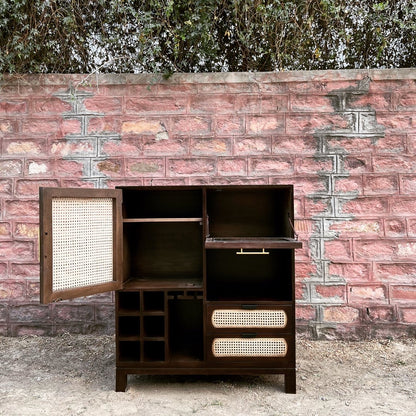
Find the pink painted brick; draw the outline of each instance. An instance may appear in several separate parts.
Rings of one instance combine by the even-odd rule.
[[[270,113],[283,112],[287,112],[289,107],[289,99],[287,95],[279,95],[272,94],[268,95],[262,95],[260,101],[261,106],[261,110],[260,110],[262,114]]]
[[[257,137],[253,138],[246,137],[242,138],[236,138],[234,148],[234,154],[238,156],[243,155],[259,155],[264,154],[266,155],[271,153],[271,139],[267,137]]]
[[[368,219],[362,220],[356,219],[352,219],[347,221],[329,221],[329,231],[334,232],[340,237],[354,237],[359,238],[364,235],[367,237],[371,236],[372,237],[378,236],[381,237],[384,235],[384,231],[383,224],[381,219]]]
[[[286,135],[282,136],[274,136],[272,140],[272,152],[278,154],[286,153],[298,155],[299,154],[315,154],[317,151],[318,144],[316,139],[312,136],[291,136]]]
[[[416,202],[415,198],[413,198],[401,196],[401,197],[393,197],[390,203],[390,209],[392,214],[399,215],[414,215],[416,211]]]
[[[294,195],[309,195],[322,192],[328,192],[328,187],[327,178],[323,177],[313,176],[292,176],[294,177],[278,178],[272,178],[270,182],[272,184],[294,184]]]
[[[393,322],[397,320],[395,312],[394,307],[388,306],[371,306],[367,308],[366,307],[364,316],[366,316],[369,321],[374,322],[380,323],[389,322]]]
[[[304,134],[312,134],[321,129],[327,128],[325,129],[331,128],[332,131],[351,131],[351,122],[344,117],[337,115],[332,115],[323,113],[318,115],[310,114],[291,114],[286,117],[286,133],[295,135],[303,133]]]
[[[230,94],[198,94],[190,97],[190,113],[207,113],[211,114],[234,113],[235,99],[234,95]]]
[[[230,115],[225,116],[216,116],[214,120],[214,125],[213,130],[219,135],[243,134],[245,126],[244,122],[244,118],[236,116]]]
[[[407,233],[407,229],[406,220],[405,218],[392,218],[390,219],[385,219],[384,223],[385,225],[385,231],[386,237],[406,237]]]
[[[348,293],[348,302],[351,304],[355,304],[370,305],[388,303],[387,294],[387,288],[383,285],[376,284],[374,285],[349,285],[347,293]]]
[[[388,281],[392,282],[407,283],[416,284],[416,261],[412,262],[412,259],[408,262],[401,262],[385,263],[381,260],[379,263],[375,263],[375,272],[374,270],[375,279],[388,282]]]
[[[391,108],[392,104],[391,105],[392,98],[390,93],[381,93],[379,94],[373,94],[355,95],[351,94],[347,95],[347,100],[346,104],[347,108],[356,109],[372,109],[378,111],[388,110]]]
[[[99,116],[97,117],[89,117],[87,125],[87,130],[88,134],[103,133],[118,133],[122,131],[122,123],[119,117],[113,116],[105,116],[101,117]]]
[[[378,175],[363,175],[363,186],[364,194],[368,195],[385,194],[393,194],[399,192],[399,181],[397,175]]]
[[[22,162],[21,160],[13,159],[2,159],[4,160],[0,160],[0,177],[10,177],[21,176],[22,174]]]
[[[284,116],[279,114],[280,115],[259,115],[247,116],[246,121],[247,129],[247,133],[252,134],[278,134],[284,132],[285,122]]]
[[[50,312],[48,305],[42,305],[25,304],[21,305],[17,305],[9,309],[9,320],[12,322],[44,322],[48,320]]]
[[[312,321],[316,319],[316,309],[314,306],[302,305],[297,305],[296,308],[296,319],[299,321]]]
[[[216,171],[216,160],[212,158],[185,158],[183,159],[169,159],[167,169],[169,176],[183,176],[181,175],[192,176],[201,175],[201,176],[214,174]]]
[[[397,243],[393,240],[373,240],[358,240],[354,242],[354,251],[355,259],[361,260],[362,259],[367,261],[370,260],[376,260],[387,261],[391,260],[395,258],[395,252],[397,248]]]
[[[40,286],[39,279],[35,280],[37,281],[32,281],[28,280],[27,283],[26,292],[28,301],[29,300],[38,301],[40,297]]]
[[[346,290],[345,285],[333,285],[329,284],[327,285],[316,285],[315,288],[316,295],[317,299],[323,299],[328,300],[333,299],[338,301],[336,302],[344,302],[346,298]]]
[[[338,194],[350,193],[352,192],[358,195],[362,194],[363,190],[363,176],[350,176],[346,177],[338,176],[334,176],[334,192]]]
[[[395,302],[406,302],[416,303],[416,285],[391,285],[390,289],[390,293],[391,299]]]
[[[332,172],[336,169],[334,166],[335,162],[334,158],[330,157],[324,157],[322,156],[318,157],[314,157],[303,156],[295,158],[295,168],[297,173],[302,174],[318,174],[324,172]]]
[[[19,129],[18,123],[14,120],[2,119],[0,119],[0,133],[4,134],[5,133],[14,133],[18,131]]]
[[[273,157],[255,157],[249,159],[249,173],[252,175],[283,175],[292,174],[294,170],[294,165],[292,157],[280,156],[275,156]]]
[[[247,176],[247,160],[244,158],[238,158],[234,157],[232,158],[218,158],[217,164],[218,174],[222,176]]]
[[[0,239],[10,239],[11,235],[11,224],[7,222],[0,222]]]
[[[412,194],[416,194],[416,174],[414,175],[401,175],[400,180],[400,188],[402,193],[406,195]]]
[[[324,245],[325,255],[329,260],[334,261],[352,261],[352,253],[351,244],[350,240],[343,240],[339,239],[337,240],[324,241]]]
[[[342,212],[347,214],[351,214],[357,216],[366,215],[379,216],[386,215],[389,207],[387,198],[367,197],[357,197],[359,198],[348,200],[343,200],[342,208]]]
[[[0,240],[0,260],[30,260],[34,259],[34,246],[32,242],[24,241],[4,241]]]
[[[11,265],[11,269],[10,273],[12,276],[19,277],[38,277],[40,273],[40,268],[39,263],[27,263],[13,262]]]
[[[39,196],[39,187],[57,187],[59,184],[57,180],[22,180],[16,180],[16,196],[23,197],[28,197]]]
[[[397,108],[400,110],[405,110],[403,111],[411,110],[415,110],[416,108],[416,92],[407,92],[409,93],[404,93],[399,96],[397,104]]]
[[[149,158],[135,159],[131,158],[125,160],[126,177],[158,177],[165,176],[165,158]]]
[[[384,155],[382,156],[374,156],[373,161],[374,171],[386,174],[387,172],[398,173],[411,173],[416,171],[416,157],[404,155]]]
[[[30,114],[35,115],[42,116],[54,114],[62,114],[71,111],[71,106],[70,104],[59,99],[49,96],[48,97],[31,99],[30,104]]]
[[[24,100],[20,100],[6,101],[0,100],[0,116],[9,115],[23,114],[27,113],[27,102]]]
[[[189,140],[185,138],[181,139],[158,140],[154,138],[144,138],[142,141],[143,154],[147,156],[159,156],[163,155],[167,156],[174,155],[178,156],[183,155],[187,155],[189,150]]]
[[[211,126],[212,122],[211,119],[203,117],[182,117],[178,118],[176,117],[171,121],[172,129],[178,134],[184,134],[203,135],[208,134],[211,130]]]
[[[352,175],[356,175],[361,173],[372,172],[372,168],[370,158],[363,155],[359,156],[347,156],[343,158],[344,168],[348,173]]]
[[[62,304],[62,305],[55,304],[53,308],[53,316],[56,321],[79,321],[86,322],[94,320],[94,307],[91,305],[66,305]]]
[[[27,239],[34,239],[39,237],[39,226],[38,224],[30,223],[16,223],[15,226],[14,231],[14,235],[16,239],[22,239],[20,238]]]
[[[11,179],[0,179],[0,196],[10,197],[12,193],[12,189],[13,183]]]
[[[400,312],[402,321],[405,323],[411,324],[415,324],[416,322],[416,308],[414,307],[410,307],[406,308],[400,308]]]
[[[366,153],[370,153],[374,147],[373,139],[366,137],[359,137],[357,133],[357,137],[330,137],[325,140],[325,144],[329,152],[333,153],[334,152],[343,154],[347,152],[349,154],[358,154],[361,156]]]
[[[52,329],[52,325],[47,323],[42,325],[40,323],[30,324],[28,323],[27,325],[21,324],[15,324],[10,325],[10,330],[11,336],[17,337],[34,336],[52,336],[53,332]]]
[[[4,300],[9,302],[16,300],[21,300],[25,299],[25,282],[20,281],[3,280],[5,281],[0,281],[0,301]]]
[[[360,315],[358,309],[346,306],[330,306],[324,308],[323,313],[323,320],[326,322],[332,322],[340,324],[341,323],[358,323]]]
[[[37,218],[39,213],[38,200],[6,200],[5,203],[4,218],[11,218],[15,219],[22,218],[35,217]]]
[[[316,215],[323,215],[332,213],[332,198],[324,196],[323,197],[305,198],[304,205],[304,209],[308,217],[310,218]]]
[[[331,262],[329,265],[329,275],[336,277],[340,277],[346,280],[347,282],[352,281],[360,281],[362,282],[370,280],[371,276],[371,263],[356,263],[358,262],[350,263],[339,263]]]
[[[135,136],[131,137],[125,136],[121,140],[115,139],[102,139],[100,144],[101,146],[100,155],[105,156],[113,156],[134,157],[142,154],[143,141],[142,138]],[[150,139],[151,143],[155,140]]]
[[[191,140],[190,145],[190,153],[194,155],[207,156],[226,156],[231,154],[232,150],[232,144],[230,139],[226,138],[196,138]]]
[[[235,111],[238,113],[257,113],[261,111],[261,100],[259,95],[255,94],[237,94],[235,101]]]
[[[109,177],[117,177],[124,176],[124,163],[122,159],[110,158],[112,159],[98,160],[92,160],[92,171],[94,175],[96,174],[100,176],[105,175]]]
[[[334,108],[330,97],[324,95],[304,94],[292,94],[290,98],[291,108],[292,111],[305,112],[315,113],[318,112],[330,112],[334,110]]]
[[[82,139],[70,142],[66,140],[56,140],[51,143],[49,150],[52,155],[60,157],[68,157],[80,155],[83,156],[95,156],[97,151],[96,148],[96,139]]]
[[[54,133],[59,131],[60,124],[58,119],[43,119],[34,118],[30,119],[25,119],[22,124],[22,130],[24,134],[38,135],[42,135]],[[64,131],[63,127],[65,123],[62,123],[61,127],[61,131]]]
[[[154,113],[156,114],[185,113],[187,101],[186,96],[177,96],[173,95],[168,97],[164,96],[151,97],[131,98],[126,99],[126,114],[133,114]]]
[[[65,160],[57,159],[54,164],[54,174],[56,178],[63,177],[79,177],[83,176],[84,170],[84,166],[85,160],[81,159],[77,161],[75,160]]]
[[[407,229],[409,237],[416,237],[416,218],[407,218]]]
[[[414,117],[414,113],[410,112],[401,112],[395,113],[390,112],[382,113],[377,113],[377,120],[379,124],[385,127],[387,132],[416,132],[416,121]]]
[[[46,150],[46,141],[43,139],[35,140],[25,139],[21,140],[19,137],[19,140],[4,140],[3,146],[6,154],[11,155],[33,156],[36,155],[44,154]]]
[[[107,115],[110,114],[122,114],[122,97],[107,97],[98,96],[96,97],[88,98],[84,100],[85,109],[88,113],[90,111],[96,113],[103,113]]]
[[[382,154],[388,154],[388,153],[392,154],[396,153],[397,154],[404,153],[406,148],[406,135],[386,134],[384,137],[378,138],[374,146],[377,153]]]
[[[25,176],[34,177],[40,177],[51,176],[54,170],[55,165],[54,160],[48,159],[30,159],[26,161]]]

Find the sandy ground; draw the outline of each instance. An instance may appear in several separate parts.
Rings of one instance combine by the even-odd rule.
[[[358,415],[362,416],[395,415],[416,415],[416,340],[358,342],[352,343],[328,341],[298,341],[298,394],[290,395],[283,393],[283,376],[240,377],[140,376],[130,376],[126,393],[114,392],[115,375],[114,338],[107,336],[82,336],[64,335],[56,338],[31,337],[17,338],[0,338],[0,415],[14,416],[35,415],[98,415],[145,415],[171,416],[178,415],[309,415]]]

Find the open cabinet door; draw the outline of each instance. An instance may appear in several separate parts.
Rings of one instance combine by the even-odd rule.
[[[122,288],[122,228],[121,211],[122,195],[121,190],[101,189],[40,188],[40,263],[41,267],[40,286],[40,297],[41,303],[48,303],[59,300],[91,295]]]

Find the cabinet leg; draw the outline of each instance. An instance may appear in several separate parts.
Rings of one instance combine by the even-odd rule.
[[[127,387],[127,373],[121,370],[116,370],[116,392],[125,392],[125,391]]]
[[[295,370],[291,370],[287,372],[286,372],[284,377],[285,379],[285,392],[287,393],[296,394],[296,372]]]

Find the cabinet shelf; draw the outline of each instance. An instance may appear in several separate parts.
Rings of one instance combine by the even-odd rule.
[[[175,289],[183,289],[188,290],[193,289],[202,290],[203,286],[202,277],[200,279],[194,278],[147,278],[149,279],[141,278],[130,278],[124,285],[124,291],[132,290],[133,291],[144,289],[159,290],[164,289],[168,290]]]
[[[205,243],[205,248],[210,249],[250,249],[261,249],[265,248],[272,249],[294,249],[302,247],[302,243],[292,238],[270,237],[252,237],[248,238],[234,237],[228,237],[226,238],[206,238]]]
[[[123,223],[176,223],[197,222],[202,222],[202,217],[188,217],[184,218],[180,217],[173,218],[165,217],[160,217],[158,218],[125,218],[123,219]]]

